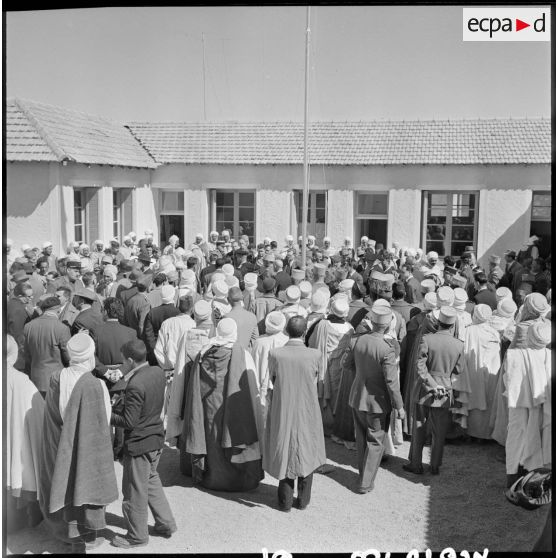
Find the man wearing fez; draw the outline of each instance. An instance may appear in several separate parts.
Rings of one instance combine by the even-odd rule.
[[[389,328],[392,316],[391,308],[385,307],[377,307],[370,312],[371,332],[352,339],[345,366],[355,369],[355,378],[349,396],[349,404],[353,410],[359,472],[358,492],[364,494],[373,490],[374,482],[384,451],[384,439],[389,426],[392,409],[396,411],[398,418],[403,419],[405,415],[399,384],[399,372],[394,348],[384,340],[384,335]]]
[[[464,343],[453,336],[452,330],[457,318],[455,307],[443,306],[432,313],[438,322],[438,331],[424,335],[421,339],[416,369],[418,375],[410,398],[415,406],[412,429],[412,436],[410,452],[410,463],[403,466],[406,471],[416,474],[423,474],[422,455],[427,436],[427,428],[432,432],[431,458],[431,474],[438,475],[442,460],[445,437],[451,425],[451,408],[453,404],[452,375],[460,374],[462,367]]]

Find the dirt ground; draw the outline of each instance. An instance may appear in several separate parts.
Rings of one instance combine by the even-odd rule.
[[[504,449],[495,443],[447,445],[440,476],[433,477],[428,472],[418,477],[402,470],[410,444],[406,441],[379,470],[373,492],[361,496],[354,491],[357,480],[356,453],[327,439],[326,444],[328,461],[335,469],[328,475],[315,474],[311,502],[305,512],[294,508],[289,514],[276,510],[277,481],[267,475],[257,490],[246,493],[213,492],[193,487],[191,480],[180,473],[177,450],[166,448],[160,462],[159,471],[179,529],[171,539],[151,537],[148,545],[134,550],[139,553],[261,553],[265,547],[270,555],[279,550],[291,552],[332,552],[349,553],[371,549],[395,552],[407,552],[412,549],[440,551],[447,547],[460,551],[530,551],[540,533],[548,511],[548,506],[531,511],[510,504],[503,495],[505,479]],[[7,553],[68,553],[69,549],[51,537],[44,523],[33,529],[23,529],[7,537]],[[91,553],[118,553],[129,552],[110,546],[111,536],[125,533],[120,500],[107,507],[108,528],[101,533],[106,540]],[[122,478],[122,468],[117,462],[116,470],[119,486]],[[429,463],[428,449],[423,462]]]

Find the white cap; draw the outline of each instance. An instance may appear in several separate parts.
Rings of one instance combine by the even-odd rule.
[[[325,312],[329,299],[329,295],[324,292],[323,290],[318,290],[312,295],[310,308],[314,312]]]
[[[161,289],[161,297],[163,304],[168,304],[173,302],[174,301],[175,293],[175,288],[171,285],[163,285]]]
[[[361,242],[366,242],[370,239],[366,236],[362,236],[361,238]]]
[[[468,301],[468,296],[466,291],[462,288],[456,288],[453,290],[454,298],[453,306],[458,309],[464,309],[467,301]]]
[[[256,288],[257,286],[257,278],[258,278],[257,274],[249,272],[245,274],[244,279],[245,288]]]
[[[227,296],[229,288],[228,284],[223,280],[217,280],[212,286],[212,291],[215,296],[223,298]]]
[[[289,234],[289,235],[286,236],[285,239],[287,242],[292,241],[294,240],[293,236]]]
[[[51,241],[46,241],[42,244],[42,248],[45,249],[49,247],[53,246],[53,245]]]
[[[349,305],[346,297],[339,297],[332,301],[331,308],[332,313],[339,317],[344,318],[348,316],[349,310]]]
[[[217,235],[218,237],[219,233],[217,231],[213,230],[209,233],[211,235],[209,236]]]
[[[134,231],[130,231],[128,234],[128,237],[129,235],[132,239],[136,237],[137,236],[135,232]]]
[[[301,296],[301,292],[298,286],[294,285],[291,285],[286,289],[285,294],[287,302],[291,303],[295,303],[299,301]]]
[[[427,260],[436,259],[437,261],[438,257],[438,253],[434,251],[431,251],[426,254],[426,258]]]
[[[355,282],[353,279],[344,279],[344,280],[340,282],[338,286],[339,290],[340,291],[344,292],[351,291]]]
[[[314,240],[315,242],[316,237],[314,235],[310,235],[306,238],[309,240]]]
[[[303,280],[305,281],[301,281],[301,282],[298,286],[300,290],[302,299],[303,298],[307,298],[311,295],[312,291],[312,285],[310,282]]]
[[[234,275],[234,268],[231,264],[227,263],[222,266],[222,270],[223,272],[226,276],[230,276]]]
[[[21,250],[24,252],[32,248],[31,247],[29,244],[24,244],[22,245],[21,246]]]
[[[197,232],[199,233],[196,233],[195,238],[198,238],[203,239],[203,234],[201,232]]]
[[[151,229],[146,229],[144,232],[145,235],[148,236],[153,236],[154,233],[153,232]]]
[[[95,245],[99,245],[100,244],[104,246],[104,241],[103,241],[99,239],[95,240],[93,244]]]
[[[325,243],[326,241],[331,243],[331,241],[330,237],[326,236],[325,238],[324,236],[323,242]]]

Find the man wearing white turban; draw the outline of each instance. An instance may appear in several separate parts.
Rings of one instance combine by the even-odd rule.
[[[215,336],[200,352],[191,372],[185,396],[184,422],[182,434],[183,444],[181,451],[181,471],[208,489],[226,491],[246,491],[256,488],[264,477],[261,458],[262,418],[257,377],[253,360],[250,354],[237,343],[237,324],[232,318],[223,318],[218,323]]]
[[[92,371],[95,367],[95,345],[90,336],[79,332],[68,341],[67,347],[70,363],[68,367],[54,372],[50,379],[50,384],[46,397],[39,493],[41,508],[46,521],[56,537],[68,543],[94,546],[97,531],[106,527],[105,518],[105,506],[115,501],[118,497],[109,424],[111,409],[108,391],[103,381],[93,376]]]
[[[260,388],[260,397],[262,406],[266,405],[267,392],[268,388],[272,388],[269,379],[269,371],[268,364],[269,352],[273,349],[285,345],[289,338],[284,332],[286,321],[284,314],[279,311],[270,311],[265,318],[265,334],[256,339],[252,351],[254,361],[258,375]]]

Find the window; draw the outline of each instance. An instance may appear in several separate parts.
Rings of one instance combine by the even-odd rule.
[[[531,215],[530,236],[537,236],[539,239],[538,243],[539,255],[544,258],[548,257],[552,252],[553,238],[554,236],[552,226],[552,196],[550,191],[534,191],[532,200]]]
[[[220,233],[225,229],[231,230],[231,236],[236,239],[243,235],[247,235],[252,245],[255,240],[255,192],[249,191],[214,190],[212,193],[212,228]]]
[[[552,197],[550,192],[533,192],[532,209],[531,219],[535,221],[551,221]]]
[[[321,244],[325,235],[326,228],[327,206],[327,191],[310,191],[308,199],[307,228],[307,234],[315,236],[317,244]],[[302,235],[302,218],[303,192],[298,189],[295,193],[295,204],[297,219],[297,236]]]
[[[161,190],[159,202],[160,212],[160,246],[165,247],[169,238],[173,234],[179,237],[180,241],[179,243],[182,247],[185,241],[184,236],[184,191],[173,191]]]
[[[119,237],[121,232],[120,229],[120,192],[117,190],[113,190],[113,236],[117,238]]]
[[[449,255],[456,256],[461,256],[466,246],[472,245],[475,249],[477,233],[478,203],[478,192],[423,192],[423,240],[422,244],[426,247],[426,251],[435,251],[441,256]]]
[[[371,239],[386,246],[387,238],[388,202],[388,193],[366,193],[356,192],[355,215],[355,235],[354,244],[359,245],[361,236],[366,236]]]
[[[84,190],[74,189],[74,241],[79,242],[85,242],[86,203],[86,194]]]
[[[133,229],[132,222],[132,189],[122,188],[113,189],[113,236],[119,238],[121,241],[124,236]]]

